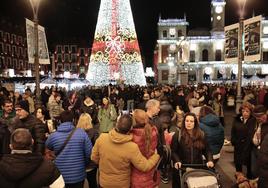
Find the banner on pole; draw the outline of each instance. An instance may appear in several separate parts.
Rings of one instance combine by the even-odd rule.
[[[238,48],[239,40],[238,42],[239,36],[239,24],[237,23],[238,24],[233,24],[225,27],[224,29],[225,33],[225,62],[227,63],[231,63],[238,62]]]
[[[38,33],[39,59],[39,64],[50,64],[47,42],[46,38],[45,31],[44,27],[38,25]],[[35,47],[34,46],[34,22],[28,19],[26,19],[26,32],[27,38],[28,56],[28,61],[33,64],[34,62]]]
[[[244,42],[245,40],[244,49],[244,60],[247,61],[260,61],[261,59],[261,40],[260,42],[261,36],[261,21],[262,17],[261,15],[245,20],[244,23]]]

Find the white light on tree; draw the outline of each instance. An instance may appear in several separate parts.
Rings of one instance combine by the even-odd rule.
[[[39,74],[44,75],[44,71],[43,70],[39,72],[41,73]]]
[[[263,73],[261,74],[268,74],[268,66],[262,66],[261,72]]]
[[[235,65],[232,69],[233,74],[238,74],[238,67],[236,66]]]
[[[217,20],[221,20],[221,16],[217,16]]]
[[[268,26],[264,26],[263,29],[263,34],[268,34]]]
[[[212,68],[210,67],[206,67],[204,71],[206,74],[210,75],[212,72]]]
[[[118,73],[121,80],[124,80],[125,84],[134,85],[146,85],[143,66],[138,42],[133,19],[129,0],[101,0],[96,29],[88,69],[87,78],[90,85],[108,85],[110,81],[115,79],[116,73]]]
[[[115,72],[114,75],[115,80],[118,80],[120,78],[120,74],[117,72]]]
[[[222,6],[216,6],[215,11],[215,12],[219,14],[222,13],[223,9]]]
[[[147,67],[146,70],[145,74],[147,78],[148,77],[154,77],[155,73],[153,71],[151,67]]]

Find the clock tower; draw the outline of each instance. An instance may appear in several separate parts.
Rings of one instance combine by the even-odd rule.
[[[226,4],[225,0],[212,0],[211,3],[211,18],[212,32],[222,32],[224,31],[225,21],[225,4]]]

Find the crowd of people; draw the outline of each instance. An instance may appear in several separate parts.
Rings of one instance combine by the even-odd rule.
[[[27,88],[23,94],[12,91],[7,91],[4,87],[0,86],[0,104],[2,108],[0,112],[0,187],[41,187],[45,186],[74,188],[83,187],[86,179],[90,188],[128,187],[139,188],[159,188],[160,182],[165,183],[172,181],[172,188],[181,187],[181,174],[185,173],[182,164],[203,164],[212,171],[221,156],[221,150],[224,145],[232,144],[234,148],[234,161],[236,173],[244,173],[243,166],[247,169],[246,176],[249,180],[258,178],[259,187],[268,187],[268,122],[267,114],[268,100],[268,93],[265,87],[243,88],[243,103],[239,113],[234,119],[231,132],[231,141],[225,140],[224,127],[224,111],[230,100],[235,98],[236,94],[235,85],[207,85],[203,84],[196,86],[171,86],[167,85],[142,87],[124,85],[100,87],[85,87],[77,91],[67,92],[64,88],[50,87],[45,87],[42,91],[40,96],[35,97],[34,92]]]

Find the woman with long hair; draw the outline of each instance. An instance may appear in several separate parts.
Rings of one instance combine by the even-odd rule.
[[[97,130],[93,128],[91,116],[87,113],[82,113],[80,116],[76,127],[84,129],[88,136],[91,141],[92,145],[93,147],[97,139],[99,135],[98,131]],[[86,169],[87,174],[87,178],[88,182],[90,188],[97,188],[96,173],[97,175],[97,165],[92,161],[90,161]]]
[[[186,113],[183,122],[181,130],[176,133],[173,137],[171,145],[172,157],[174,163],[172,187],[176,188],[180,187],[180,181],[179,171],[182,164],[203,164],[204,162],[202,155],[204,155],[206,159],[206,163],[207,167],[214,167],[213,158],[206,140],[204,132],[200,129],[196,115],[192,113]]]
[[[100,133],[106,132],[106,133],[110,131],[113,127],[114,128],[116,122],[117,114],[116,110],[113,104],[111,104],[108,98],[104,97],[102,100],[103,105],[100,108],[98,112],[99,130]]]
[[[144,157],[149,158],[154,154],[157,146],[157,128],[149,123],[149,118],[145,111],[140,109],[136,109],[133,113],[134,125],[132,132],[133,136],[133,142],[135,142],[138,146],[140,150]],[[131,187],[134,188],[154,188],[158,186],[160,182],[160,179],[159,172],[154,169],[154,168],[148,172],[142,172],[137,169],[134,167],[132,168],[131,179]]]

